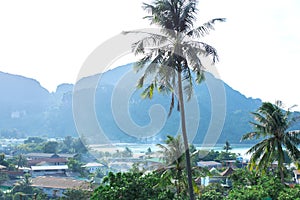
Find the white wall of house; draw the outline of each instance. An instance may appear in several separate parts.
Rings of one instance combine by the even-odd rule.
[[[294,174],[294,178],[296,183],[299,184],[300,184],[300,175],[298,174]]]

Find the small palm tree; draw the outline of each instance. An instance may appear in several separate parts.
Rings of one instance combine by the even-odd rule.
[[[228,141],[227,139],[223,148],[226,152],[227,152],[232,149],[232,148],[229,142]]]
[[[155,89],[171,93],[170,115],[174,106],[174,100],[176,96],[178,100],[178,107],[181,117],[181,126],[186,158],[186,166],[188,177],[190,199],[194,199],[191,168],[190,158],[187,134],[186,128],[185,111],[183,92],[185,92],[188,101],[193,93],[193,88],[192,71],[196,74],[195,82],[200,83],[204,77],[204,68],[202,62],[202,57],[211,56],[213,63],[219,59],[215,48],[203,42],[194,40],[201,38],[209,33],[213,28],[214,22],[226,20],[222,18],[214,19],[194,29],[195,16],[197,12],[197,0],[154,0],[152,4],[144,4],[144,8],[151,14],[145,18],[150,20],[152,24],[158,25],[161,29],[161,34],[140,32],[124,32],[127,33],[141,33],[145,35],[141,40],[133,44],[133,50],[136,55],[142,54],[144,57],[134,64],[137,71],[146,68],[143,75],[139,80],[138,84],[138,88],[143,87],[145,81],[151,75],[151,80],[143,93],[143,97],[147,97],[151,99]]]
[[[27,173],[24,175],[24,179],[21,180],[20,183],[25,186],[30,186],[32,183],[31,175]]]
[[[289,131],[289,130],[299,118],[291,116],[290,107],[286,112],[282,108],[282,101],[278,101],[274,104],[265,101],[260,108],[255,112],[252,113],[256,121],[257,122],[250,122],[256,131],[245,134],[242,138],[242,140],[257,139],[263,139],[255,145],[249,149],[247,153],[252,153],[251,159],[252,167],[258,163],[256,169],[265,171],[270,165],[273,161],[278,161],[278,167],[280,174],[281,182],[284,183],[284,152],[283,148],[285,148],[291,158],[296,161],[300,159],[300,152],[297,147],[300,143],[299,135],[300,131]]]
[[[18,170],[20,167],[23,167],[27,165],[27,160],[26,156],[25,156],[22,154],[21,154],[17,156],[16,160],[17,164],[16,162],[17,166]]]
[[[176,191],[178,196],[180,195],[184,187],[183,172],[185,165],[184,152],[185,152],[183,144],[182,139],[179,134],[176,138],[169,135],[168,134],[166,141],[165,140],[166,145],[161,144],[157,144],[157,145],[161,150],[158,152],[161,154],[161,158],[165,163],[165,167],[164,167],[158,170],[162,172],[164,178],[172,178],[175,182]]]
[[[122,153],[124,157],[132,157],[133,153],[131,149],[127,147],[125,147],[125,149]]]

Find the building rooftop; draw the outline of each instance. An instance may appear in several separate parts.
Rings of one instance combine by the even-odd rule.
[[[76,180],[71,178],[58,177],[46,176],[39,176],[35,178],[32,178],[32,186],[42,188],[48,188],[67,189],[80,189],[89,190],[90,188],[90,186],[88,182],[80,180]]]
[[[90,167],[103,167],[104,165],[100,163],[92,162],[94,163],[88,163],[82,166],[83,167],[89,168]]]
[[[64,158],[70,158],[75,156],[75,154],[65,154],[61,153],[63,154],[47,153],[29,153],[25,155],[25,156],[29,158],[29,157],[42,158],[55,158],[59,157]]]
[[[300,175],[300,170],[293,170],[294,174],[299,175]]]
[[[42,162],[47,163],[67,163],[67,159],[62,157],[58,157],[60,158],[41,158],[30,160],[28,160],[28,164],[29,166],[36,165],[37,165]]]
[[[229,166],[226,170],[221,173],[221,176],[228,176],[232,174],[233,172],[234,174],[234,169],[230,167]]]
[[[6,167],[2,165],[0,165],[0,170],[6,169]]]
[[[221,166],[222,164],[218,162],[214,161],[200,161],[196,163],[198,164],[197,165],[201,167],[208,167]]]
[[[66,165],[51,165],[49,166],[31,166],[31,168],[33,171],[40,170],[67,170],[68,168],[68,166]]]

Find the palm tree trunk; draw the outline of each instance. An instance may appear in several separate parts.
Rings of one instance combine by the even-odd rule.
[[[284,184],[284,177],[283,168],[281,167],[279,167],[281,180],[281,183]]]
[[[279,153],[278,160],[278,166],[280,174],[281,182],[283,185],[284,183],[284,171],[283,173],[284,163],[283,165],[284,161],[284,153],[282,148],[281,143],[278,143],[278,155]]]
[[[186,167],[188,178],[188,183],[190,200],[194,200],[193,184],[192,179],[192,172],[191,168],[190,155],[188,141],[186,127],[185,115],[184,104],[183,95],[182,82],[181,73],[178,69],[177,73],[178,79],[178,96],[179,104],[181,119],[181,125],[183,138],[185,150],[186,162]]]

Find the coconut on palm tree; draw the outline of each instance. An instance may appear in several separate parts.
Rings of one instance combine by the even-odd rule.
[[[145,17],[153,24],[157,25],[161,28],[159,33],[136,31],[138,32],[125,32],[126,34],[131,33],[137,33],[145,35],[142,39],[133,44],[133,52],[138,55],[143,55],[142,59],[135,63],[136,70],[144,69],[143,75],[138,82],[138,88],[143,87],[147,80],[149,81],[143,93],[144,97],[152,98],[155,88],[159,91],[171,93],[170,115],[174,106],[175,99],[178,99],[178,107],[181,117],[181,125],[185,151],[186,159],[186,167],[188,176],[188,180],[190,199],[194,199],[190,159],[185,116],[185,110],[183,93],[185,92],[188,101],[191,97],[193,92],[193,81],[192,72],[196,73],[195,80],[198,84],[204,79],[204,68],[202,61],[202,57],[211,57],[213,63],[219,59],[215,48],[203,42],[196,40],[200,39],[214,29],[213,24],[218,21],[226,21],[222,18],[214,19],[198,27],[194,28],[194,23],[196,19],[197,9],[197,0],[154,0],[152,4],[144,4],[144,9],[148,11],[150,15]]]
[[[285,148],[291,158],[295,161],[299,160],[300,156],[300,152],[297,147],[300,143],[300,130],[290,130],[294,124],[294,123],[298,121],[299,117],[293,117],[289,108],[286,112],[283,110],[281,101],[278,101],[274,104],[265,101],[257,111],[252,113],[256,121],[257,122],[250,122],[253,126],[255,131],[245,134],[242,138],[242,140],[257,139],[263,139],[248,150],[248,153],[252,153],[251,159],[252,167],[256,166],[257,171],[258,170],[266,171],[272,162],[277,161],[280,174],[281,182],[284,183],[284,162],[285,158],[284,149]]]

